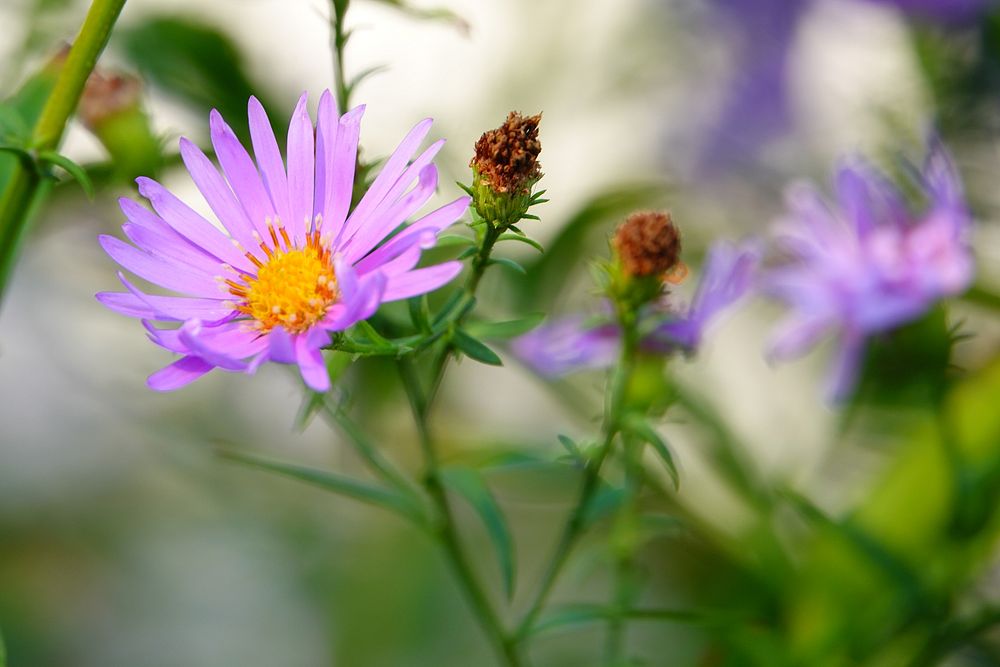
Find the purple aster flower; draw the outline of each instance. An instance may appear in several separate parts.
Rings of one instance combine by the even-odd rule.
[[[831,330],[838,334],[838,347],[829,382],[830,395],[842,399],[855,385],[866,337],[891,330],[922,315],[939,299],[964,292],[974,276],[973,258],[968,238],[971,222],[956,169],[943,146],[935,140],[917,180],[929,204],[918,214],[907,209],[901,193],[880,173],[862,161],[842,166],[835,179],[839,210],[829,209],[816,191],[807,186],[798,186],[789,192],[790,216],[780,225],[777,241],[791,259],[762,277],[761,289],[787,304],[792,312],[776,333],[769,349],[772,358],[787,358],[803,353]]]
[[[340,116],[328,90],[320,98],[315,134],[303,94],[293,114],[288,134],[287,170],[266,114],[259,102],[251,96],[248,106],[254,160],[216,110],[210,116],[211,138],[222,174],[192,142],[181,138],[180,151],[188,171],[228,236],[152,179],[138,178],[139,193],[151,203],[152,211],[127,197],[119,201],[127,220],[122,229],[131,244],[107,235],[99,238],[104,250],[120,265],[138,277],[184,296],[148,295],[119,273],[126,292],[97,294],[98,301],[117,312],[142,319],[153,342],[182,357],[149,377],[149,387],[162,391],[180,388],[215,368],[251,373],[265,361],[298,365],[306,385],[319,392],[331,386],[321,351],[332,335],[372,315],[381,303],[411,297],[439,288],[460,273],[461,264],[453,261],[415,269],[423,250],[435,244],[438,232],[454,223],[466,210],[470,199],[462,197],[426,215],[392,235],[436,190],[437,172],[431,161],[444,143],[439,140],[410,161],[430,129],[430,118],[418,123],[389,158],[353,211],[350,207],[363,105]],[[176,328],[159,328],[154,322],[181,324]]]
[[[717,116],[708,128],[697,166],[702,173],[715,174],[729,168],[734,164],[754,160],[762,148],[788,131],[794,121],[790,100],[789,61],[800,24],[814,4],[814,0],[712,0],[716,28],[725,34],[727,42],[735,45],[734,58],[738,65],[728,91],[720,103]],[[866,0],[872,4],[895,7],[909,16],[949,27],[960,27],[978,19],[997,5],[997,0]]]
[[[678,350],[690,353],[697,348],[707,327],[718,314],[741,298],[750,290],[760,254],[756,244],[749,241],[738,245],[721,241],[710,248],[701,279],[692,302],[680,315],[665,304],[643,316],[640,328],[643,332],[640,344],[641,350],[654,354],[668,354]],[[620,342],[620,328],[610,319],[610,313],[600,317],[587,319],[574,315],[535,329],[513,341],[512,352],[542,376],[556,378],[582,370],[611,367],[617,359]]]

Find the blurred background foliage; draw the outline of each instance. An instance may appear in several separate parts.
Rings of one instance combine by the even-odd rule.
[[[760,354],[775,308],[752,302],[715,333],[697,360],[673,363],[678,405],[661,429],[681,468],[681,491],[673,492],[663,464],[651,458],[640,532],[644,606],[680,610],[676,618],[634,618],[629,651],[647,665],[1000,665],[998,538],[1000,478],[1000,274],[998,229],[1000,12],[991,8],[972,20],[946,24],[863,1],[746,2],[763,20],[733,26],[732,2],[691,0],[394,2],[355,0],[345,64],[350,75],[386,67],[355,85],[354,101],[368,103],[361,159],[374,164],[415,121],[429,114],[449,142],[441,157],[442,197],[456,197],[476,138],[512,110],[544,111],[542,163],[550,202],[526,231],[547,249],[509,248],[527,272],[496,270],[483,283],[481,309],[495,318],[571,312],[592,303],[588,258],[605,254],[608,232],[635,209],[670,207],[684,232],[685,260],[694,268],[711,238],[764,232],[782,209],[782,187],[802,176],[824,182],[837,155],[861,150],[891,168],[901,153],[917,154],[932,122],[955,153],[977,216],[978,283],[965,300],[874,346],[859,397],[842,411],[824,406],[816,385],[824,354],[775,370]],[[94,238],[121,225],[115,197],[134,195],[134,176],[156,174],[189,201],[198,201],[175,149],[181,134],[207,146],[207,113],[216,107],[246,142],[246,99],[255,94],[268,110],[280,140],[296,95],[333,85],[329,6],[320,0],[130,0],[100,66],[142,80],[141,104],[116,124],[74,123],[63,151],[86,169],[98,192],[90,201],[75,186],[59,184],[31,230],[0,317],[0,621],[10,666],[217,667],[223,665],[485,665],[494,659],[431,543],[395,516],[221,460],[213,453],[220,444],[363,476],[361,463],[320,417],[296,425],[301,406],[298,384],[278,367],[250,379],[218,373],[175,395],[153,395],[142,379],[166,361],[134,324],[101,309],[91,295],[116,286],[113,268]],[[508,517],[519,571],[511,609],[528,601],[579,477],[556,434],[587,443],[600,413],[600,377],[589,375],[548,387],[505,353],[503,369],[463,363],[448,378],[436,425],[449,464],[480,469]],[[57,71],[60,44],[72,38],[86,7],[76,0],[8,0],[0,5],[0,135],[16,135],[35,121]],[[610,514],[619,498],[609,483],[593,515],[594,531],[579,549],[531,653],[539,666],[593,664],[608,586]],[[354,363],[340,379],[344,397],[387,454],[413,472],[420,464],[401,389],[386,361]],[[776,55],[768,50],[779,37],[787,42],[780,69],[782,99],[758,137],[750,107],[730,119],[731,102]],[[455,500],[468,549],[498,600],[504,596],[495,553],[474,508]],[[0,189],[15,158],[0,152]],[[405,319],[405,304],[384,317]]]

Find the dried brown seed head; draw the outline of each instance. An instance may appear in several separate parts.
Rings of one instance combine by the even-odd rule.
[[[676,267],[680,262],[681,243],[679,231],[673,222],[669,213],[657,212],[637,212],[629,216],[616,232],[613,241],[614,248],[625,272],[629,275],[644,277],[664,275]]]
[[[127,74],[109,73],[95,70],[88,79],[81,98],[79,108],[80,118],[88,128],[93,129],[110,117],[124,110],[136,107],[139,103],[143,83],[136,77]]]
[[[527,194],[532,184],[540,178],[541,174],[538,156],[541,150],[541,145],[538,136],[541,114],[527,116],[511,111],[503,125],[496,129],[485,132],[475,144],[475,155],[470,164],[484,181],[488,183],[495,192],[515,194]]]

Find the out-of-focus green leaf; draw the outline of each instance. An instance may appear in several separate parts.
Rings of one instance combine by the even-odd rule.
[[[529,630],[530,635],[566,627],[602,621],[615,616],[638,620],[692,623],[703,623],[709,620],[706,615],[689,611],[665,609],[627,609],[621,610],[610,606],[584,603],[563,606],[550,611],[542,616]]]
[[[470,358],[488,365],[499,366],[504,365],[499,356],[488,347],[480,341],[464,331],[460,330],[456,330],[453,337],[453,341],[457,349]]]
[[[468,333],[478,338],[490,340],[503,340],[519,336],[533,329],[545,319],[545,313],[533,313],[522,318],[507,321],[495,322],[477,321],[466,324],[465,329]]]
[[[449,467],[442,470],[441,476],[445,486],[463,497],[475,510],[484,524],[496,550],[502,576],[503,586],[508,599],[512,597],[514,588],[516,564],[513,542],[505,517],[495,498],[478,472],[472,468],[462,467]]]
[[[614,513],[626,499],[626,493],[624,489],[619,487],[614,487],[605,483],[601,482],[597,491],[592,495],[584,513],[583,525],[588,526]]]
[[[188,18],[165,16],[155,16],[118,32],[116,38],[130,62],[140,70],[149,82],[205,114],[212,108],[218,109],[242,140],[249,142],[247,99],[255,94],[267,111],[280,146],[287,130],[290,109],[288,104],[275,104],[261,83],[253,79],[245,66],[243,57],[233,41],[216,27]]]
[[[519,263],[509,258],[501,257],[489,259],[489,264],[495,264],[504,266],[522,275],[527,275],[526,269]]]
[[[73,179],[77,181],[89,198],[93,200],[94,194],[94,187],[85,169],[67,157],[54,151],[43,151],[38,154],[38,162],[55,165],[66,171]]]
[[[40,116],[43,107],[54,86],[61,67],[57,62],[50,62],[28,79],[14,95],[0,103],[0,142],[12,146],[26,146],[30,145],[32,129]],[[20,157],[6,152],[0,152],[0,194],[6,189],[6,185],[15,164]]]
[[[455,234],[442,234],[437,237],[437,241],[435,247],[440,248],[458,246],[464,247],[476,244],[472,238]]]
[[[335,473],[294,464],[267,459],[230,449],[221,449],[217,451],[221,457],[257,468],[309,483],[337,494],[394,512],[419,525],[424,521],[422,510],[411,503],[407,497],[388,489],[356,479]]]
[[[469,30],[469,25],[466,20],[451,10],[444,8],[429,8],[417,7],[403,0],[375,0],[376,2],[393,7],[412,17],[423,20],[445,21],[452,24],[464,34],[468,34]]]
[[[678,471],[671,451],[666,442],[645,418],[634,415],[625,420],[624,429],[644,442],[649,443],[665,464],[675,489],[679,489],[680,480]]]
[[[542,245],[533,239],[525,235],[511,232],[505,232],[498,237],[498,241],[517,241],[529,245],[541,253],[544,253],[544,249]]]

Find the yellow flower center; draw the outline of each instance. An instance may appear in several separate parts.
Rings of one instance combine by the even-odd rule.
[[[256,320],[256,326],[263,334],[280,325],[292,334],[307,330],[326,315],[328,309],[338,298],[337,283],[328,249],[321,246],[318,231],[310,232],[305,248],[292,247],[285,230],[280,228],[287,249],[283,249],[272,230],[273,248],[261,242],[260,246],[267,257],[265,263],[249,252],[247,256],[258,268],[256,276],[246,275],[242,284],[227,279],[231,294],[241,299],[235,309]]]

